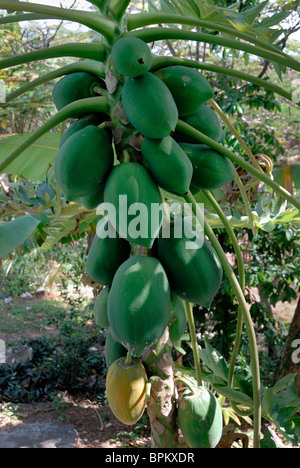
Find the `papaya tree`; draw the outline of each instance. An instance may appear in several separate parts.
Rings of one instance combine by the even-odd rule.
[[[275,213],[288,223],[299,219],[300,200],[274,181],[272,174],[272,160],[263,154],[253,154],[215,99],[215,93],[202,71],[234,77],[275,93],[292,102],[292,93],[268,80],[231,68],[176,56],[158,56],[154,46],[162,41],[191,41],[225,48],[261,58],[273,64],[279,74],[286,69],[300,71],[300,63],[280,49],[275,43],[280,32],[272,27],[287,17],[286,11],[261,21],[260,14],[267,1],[243,10],[235,4],[227,8],[218,6],[211,0],[171,0],[158,7],[149,1],[149,9],[140,13],[126,13],[130,0],[90,0],[96,11],[80,11],[11,0],[0,0],[0,7],[10,13],[0,19],[1,25],[44,19],[73,21],[91,29],[96,34],[90,43],[72,42],[1,59],[0,70],[27,63],[59,57],[73,57],[74,62],[31,81],[9,95],[8,100],[19,99],[28,91],[56,79],[52,94],[57,113],[31,135],[13,137],[2,143],[0,172],[22,176],[16,184],[17,197],[1,196],[3,218],[9,216],[14,218],[0,227],[0,252],[3,257],[38,229],[41,248],[50,248],[54,243],[77,234],[96,233],[87,258],[87,272],[91,279],[103,287],[95,305],[95,321],[107,330],[106,359],[109,368],[107,378],[107,399],[115,416],[124,424],[135,424],[147,408],[151,426],[152,446],[158,448],[215,448],[222,440],[223,425],[230,415],[253,419],[253,448],[260,448],[262,416],[275,426],[295,446],[300,438],[299,420],[296,416],[299,406],[293,374],[269,389],[261,385],[258,350],[254,326],[244,294],[245,278],[242,254],[234,229],[242,225],[256,232],[265,217],[252,213],[249,201],[250,189],[263,182],[276,202]],[[205,350],[198,346],[192,305],[209,308],[225,275],[238,301],[238,318],[234,349],[229,363],[205,340]],[[244,326],[247,334],[251,357],[251,384],[234,373]],[[216,191],[230,182],[236,184],[236,200],[245,217],[228,216]],[[236,275],[214,231],[215,227],[224,229],[233,246],[238,267]],[[173,350],[182,351],[181,343],[187,329],[194,367],[187,367],[173,361]],[[224,125],[231,131],[243,150],[242,156],[224,144]],[[57,148],[43,166],[43,148],[49,144]],[[49,132],[60,125],[60,135]],[[34,160],[34,172],[27,167]],[[39,185],[32,181],[44,179]]]

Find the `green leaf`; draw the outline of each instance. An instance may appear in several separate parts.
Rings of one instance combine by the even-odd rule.
[[[220,394],[232,401],[238,404],[244,405],[250,408],[254,407],[253,406],[253,402],[251,398],[247,395],[246,395],[239,391],[229,387],[215,387],[216,391]]]
[[[30,215],[26,215],[11,221],[0,226],[0,256],[2,259],[16,248],[25,242],[28,237],[33,233],[36,228],[40,223],[40,220]]]
[[[261,448],[277,448],[276,444],[272,436],[272,435],[267,427],[264,433],[264,437],[261,441]]]
[[[5,171],[7,173],[17,175],[21,175],[25,178],[42,181],[46,175],[49,165],[53,165],[58,151],[60,137],[59,133],[47,133],[22,153],[17,160],[9,165]],[[30,135],[26,134],[24,135],[15,135],[4,139],[0,139],[0,162],[2,161]]]
[[[76,219],[53,219],[48,226],[43,229],[48,235],[44,243],[40,249],[44,252],[48,250],[52,247],[64,237],[70,234],[76,227]]]
[[[210,366],[209,366],[213,372],[215,374],[219,377],[227,381],[228,377],[228,368],[225,360],[223,356],[215,349],[211,346],[207,338],[205,338],[205,349],[206,349],[210,364]]]

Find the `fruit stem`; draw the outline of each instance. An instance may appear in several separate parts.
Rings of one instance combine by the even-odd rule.
[[[132,357],[130,352],[128,351],[124,364],[127,368],[128,367],[131,365],[132,361]]]
[[[249,82],[266,89],[271,91],[291,101],[292,101],[292,93],[284,89],[279,86],[257,77],[246,73],[229,68],[223,67],[213,64],[198,62],[194,60],[169,56],[171,57],[153,57],[151,71],[154,71],[166,67],[176,65],[180,65],[189,67],[197,69],[205,70],[220,74],[231,76]]]
[[[277,195],[282,197],[290,202],[295,207],[300,210],[300,200],[299,200],[293,196],[286,190],[265,174],[259,171],[241,157],[240,157],[228,149],[213,140],[205,135],[186,123],[178,119],[178,121],[176,129],[181,132],[187,135],[192,137],[196,140],[205,144],[228,157],[230,160],[243,168],[248,172],[263,182],[275,191]]]
[[[193,312],[193,306],[190,302],[184,301],[185,311],[189,329],[191,342],[192,346],[194,362],[195,367],[197,384],[199,387],[202,386],[202,377],[200,361],[199,351],[197,339],[194,319]]]
[[[180,382],[184,384],[191,392],[194,396],[195,392],[195,387],[190,383],[192,382],[190,382],[183,377],[177,377],[173,380],[176,382]],[[198,386],[199,388],[199,385]]]
[[[237,238],[230,224],[230,223],[212,194],[207,191],[202,191],[202,193],[207,200],[213,207],[214,210],[218,215],[223,224],[232,243],[236,256],[238,268],[239,277],[239,281],[242,292],[244,292],[245,288],[245,272],[242,252],[239,245]],[[238,312],[237,326],[236,333],[235,342],[230,363],[228,377],[228,386],[233,387],[234,370],[236,362],[237,356],[239,352],[241,340],[243,323],[243,317],[240,306]]]
[[[148,43],[167,39],[172,40],[189,40],[208,43],[246,52],[263,58],[275,63],[277,63],[295,70],[300,71],[300,63],[289,57],[284,56],[280,53],[267,50],[265,48],[243,42],[220,35],[214,35],[190,31],[175,28],[149,27],[151,28],[140,29],[127,34],[141,39]]]
[[[206,218],[204,218],[204,230],[219,257],[225,271],[232,287],[238,300],[241,312],[246,325],[249,342],[251,358],[251,365],[253,385],[254,422],[254,448],[260,448],[261,414],[261,395],[260,372],[258,352],[254,327],[250,313],[243,292],[224,251]],[[199,216],[197,202],[190,192],[184,197],[188,202],[192,204],[193,211],[196,217]]]

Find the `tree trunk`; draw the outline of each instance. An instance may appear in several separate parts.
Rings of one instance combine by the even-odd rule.
[[[167,329],[163,336],[156,345],[144,354],[143,359],[149,378],[154,377],[151,389],[150,400],[147,407],[147,411],[149,416],[151,427],[151,442],[152,448],[174,448],[178,447],[178,432],[177,419],[176,396],[176,388],[174,382],[173,362],[171,353],[172,347],[169,341],[169,331]]]
[[[289,374],[293,373],[297,373],[296,382],[297,393],[300,397],[300,362],[299,364],[300,351],[296,351],[300,349],[300,297],[298,302],[292,322],[289,331],[285,345],[283,350],[279,367],[276,378],[278,380]]]

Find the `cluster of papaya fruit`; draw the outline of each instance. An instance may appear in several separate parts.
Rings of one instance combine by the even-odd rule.
[[[60,109],[76,100],[102,95],[108,97],[110,104],[108,115],[100,113],[76,115],[77,120],[64,132],[55,164],[56,179],[66,199],[81,203],[91,211],[103,202],[111,204],[117,209],[115,221],[103,219],[99,231],[112,230],[116,236],[103,236],[97,232],[87,258],[87,273],[97,283],[104,287],[95,302],[95,320],[98,325],[108,329],[105,352],[108,369],[107,382],[107,397],[112,410],[118,419],[126,424],[135,424],[145,410],[145,392],[147,377],[142,358],[145,352],[160,339],[168,326],[172,344],[178,343],[187,328],[184,300],[205,307],[210,305],[221,284],[223,271],[218,256],[207,239],[199,249],[187,249],[186,244],[195,234],[190,224],[190,233],[184,228],[179,239],[175,232],[176,223],[184,224],[184,217],[169,219],[167,227],[162,225],[162,216],[154,218],[151,208],[162,203],[161,190],[182,196],[192,190],[196,192],[214,189],[234,179],[233,167],[224,156],[176,131],[178,117],[216,141],[221,141],[224,135],[216,114],[207,104],[214,92],[205,77],[197,71],[183,66],[172,66],[151,72],[152,54],[147,44],[140,39],[126,36],[117,40],[109,52],[106,67],[119,83],[111,90],[104,79],[88,73],[74,73],[63,78],[54,86],[53,97],[56,107]],[[203,387],[184,392],[178,404],[179,424],[189,447],[213,447],[218,443],[222,432],[222,419],[221,410],[215,396]],[[132,211],[125,212],[120,196],[126,196],[128,208],[140,203],[146,208],[139,215],[139,229],[128,233],[128,227],[135,219]],[[141,254],[132,254],[135,244],[148,249]],[[130,144],[132,135],[140,137],[140,146]],[[120,150],[125,150],[127,158],[119,158]],[[115,138],[121,128],[123,137]],[[164,229],[168,229],[169,235],[164,236]],[[123,110],[121,120],[119,111],[120,106]]]

